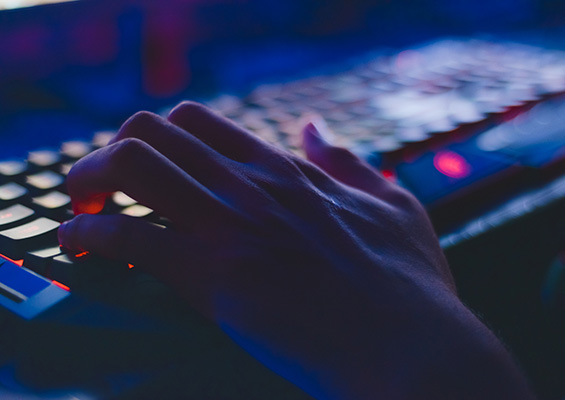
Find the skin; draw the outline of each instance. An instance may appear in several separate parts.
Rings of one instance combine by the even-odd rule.
[[[501,343],[458,299],[454,281],[424,209],[412,195],[390,182],[350,152],[327,143],[324,122],[315,119],[304,127],[303,136],[308,162],[269,144],[201,105],[187,102],[176,107],[166,119],[144,111],[135,115],[125,123],[112,143],[80,160],[72,169],[67,181],[76,217],[59,229],[60,244],[74,251],[88,251],[137,265],[168,284],[200,312],[218,324],[235,341],[265,365],[318,399],[532,399],[528,384]],[[144,221],[121,215],[97,215],[108,195],[119,189],[173,222],[174,228],[161,228]]]

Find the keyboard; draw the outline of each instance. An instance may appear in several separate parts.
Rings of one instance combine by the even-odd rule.
[[[303,115],[314,114],[323,116],[334,133],[334,143],[352,150],[414,193],[428,209],[438,231],[443,234],[463,224],[513,193],[535,187],[546,178],[530,179],[532,169],[552,171],[555,176],[563,171],[563,152],[556,154],[565,141],[560,114],[564,107],[558,99],[546,106],[548,100],[559,98],[565,93],[565,52],[547,50],[523,44],[474,40],[443,40],[389,55],[379,53],[351,62],[352,66],[330,73],[320,74],[284,83],[262,85],[244,96],[222,96],[209,100],[208,104],[268,141],[302,155],[300,133]],[[523,125],[509,130],[504,136],[505,143],[495,149],[473,141],[472,137],[511,120],[520,121]],[[543,117],[551,127],[545,135],[541,134],[543,123],[528,122],[528,110],[533,109],[530,122]],[[554,148],[539,149],[550,141]],[[541,156],[536,165],[532,158],[536,155]]]
[[[64,181],[73,163],[92,151],[105,145],[116,132],[97,132],[91,140],[75,140],[62,143],[59,149],[40,149],[29,152],[27,159],[8,159],[0,161],[0,336],[0,398],[29,399],[166,398],[205,398],[211,394],[227,399],[234,393],[242,394],[240,398],[309,399],[307,395],[268,370],[240,349],[218,328],[197,314],[164,285],[131,265],[106,260],[87,253],[68,254],[58,245],[57,232],[60,223],[73,217]],[[164,225],[168,222],[123,193],[117,191],[106,203],[103,213],[121,213]]]
[[[385,175],[413,192],[426,205],[457,276],[461,258],[469,261],[469,251],[460,252],[473,238],[481,237],[546,210],[562,210],[565,193],[565,141],[563,117],[565,108],[565,53],[514,43],[471,40],[444,40],[395,53],[377,52],[331,70],[281,83],[263,84],[245,95],[222,95],[203,101],[266,140],[303,157],[300,136],[302,117],[311,113],[323,116],[334,134],[333,143],[353,150]],[[194,365],[208,365],[207,373],[222,381],[216,369],[226,376],[223,398],[230,398],[232,393],[245,393],[244,398],[309,398],[299,390],[276,377],[238,350],[216,329],[195,315],[161,284],[132,266],[100,259],[88,253],[67,254],[59,247],[56,235],[60,223],[73,217],[64,181],[74,162],[109,142],[115,131],[100,131],[91,138],[63,142],[58,149],[39,149],[29,152],[27,159],[0,159],[0,319],[18,327],[9,342],[15,349],[30,348],[37,354],[30,370],[20,358],[0,365],[0,390],[32,396],[72,395],[76,398],[105,397],[110,393],[133,398],[150,393],[178,393],[189,390],[163,375],[163,362],[175,360],[171,375],[179,382],[179,370],[199,376]],[[123,213],[164,225],[168,222],[120,191],[109,198],[103,213]],[[99,331],[108,345],[86,351],[75,338],[82,335],[88,343],[96,342]],[[116,371],[105,364],[115,353],[127,360]],[[31,325],[36,332],[44,332],[50,341],[39,346],[29,333]],[[83,364],[77,362],[65,342],[81,346]],[[197,397],[210,392],[212,383],[191,385]],[[45,373],[45,359],[52,360],[62,372]],[[180,351],[186,341],[181,334],[194,336],[199,350],[193,344]],[[236,373],[220,368],[218,364],[246,366]],[[144,358],[135,356],[142,346],[155,347]],[[198,362],[187,362],[195,357],[191,351],[198,351]],[[56,330],[61,325],[71,325],[73,329]],[[118,331],[136,339],[136,345]],[[146,381],[159,382],[153,386],[143,386]],[[215,364],[207,361],[211,356],[217,357]],[[155,339],[168,345],[155,346]],[[154,368],[139,368],[145,362]],[[156,320],[160,328],[153,332]],[[60,361],[62,355],[72,361]],[[79,389],[68,389],[78,383]],[[51,346],[58,351],[45,351]]]

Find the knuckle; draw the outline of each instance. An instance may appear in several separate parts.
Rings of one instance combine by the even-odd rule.
[[[135,160],[143,157],[147,152],[148,145],[140,139],[134,138],[126,138],[112,145],[112,151],[109,158],[109,167],[113,170],[126,168],[132,165]]]
[[[179,119],[186,120],[198,117],[198,116],[209,113],[210,109],[203,104],[191,101],[184,101],[174,108],[169,114],[168,118],[171,122]]]
[[[116,138],[116,140],[131,136],[136,136],[140,132],[141,132],[148,127],[158,122],[160,117],[150,112],[146,111],[140,111],[135,114],[126,121],[121,127]]]

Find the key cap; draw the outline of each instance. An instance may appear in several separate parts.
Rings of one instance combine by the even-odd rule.
[[[8,310],[25,320],[30,320],[60,301],[68,297],[70,293],[55,285],[46,279],[25,268],[21,267],[10,261],[2,261],[0,264],[0,308],[2,314]]]
[[[28,169],[27,163],[25,161],[17,160],[7,160],[0,162],[0,176],[3,178],[12,180],[23,175]]]
[[[127,215],[140,218],[147,217],[153,214],[153,210],[149,208],[139,204],[135,204],[122,210],[121,214]]]
[[[48,277],[70,287],[74,287],[77,279],[75,275],[76,263],[72,255],[64,254],[56,256],[51,260],[51,267],[48,273]]]
[[[57,229],[61,223],[45,218],[38,218],[36,220],[20,226],[6,230],[0,231],[0,249],[2,249],[2,253],[13,259],[21,259],[24,257],[26,250],[45,247],[57,244]]]
[[[51,191],[45,195],[33,198],[32,200],[33,204],[37,205],[37,210],[42,214],[48,217],[59,220],[63,219],[67,219],[67,214],[66,212],[71,202],[71,197],[63,193],[56,191]]]
[[[67,176],[69,173],[74,164],[75,163],[70,162],[69,163],[65,163],[60,166],[59,169],[59,174],[60,172],[63,176]]]
[[[35,213],[32,209],[19,204],[17,204],[0,211],[0,229],[6,229],[11,228],[18,224],[21,224],[30,220],[31,220]]]
[[[55,151],[49,150],[36,150],[38,151],[33,151],[28,154],[28,163],[37,168],[50,168],[55,166],[61,161],[61,157],[59,153]]]
[[[115,204],[121,207],[128,207],[133,205],[137,203],[136,200],[130,197],[124,193],[122,192],[117,192],[113,194],[112,199]]]
[[[44,248],[39,250],[29,251],[25,254],[24,259],[24,266],[29,269],[44,276],[48,276],[51,263],[53,258],[62,254],[62,250],[60,246],[54,246],[52,247]]]
[[[51,171],[45,171],[32,175],[26,176],[26,183],[30,189],[35,190],[33,191],[50,190],[55,189],[63,184],[64,180],[63,176]]]
[[[101,131],[96,133],[95,134],[92,141],[92,143],[93,147],[98,148],[100,148],[106,146],[110,140],[114,137],[116,133],[111,131]]]
[[[17,201],[21,201],[25,198],[29,191],[26,188],[15,183],[8,183],[0,186],[0,204],[5,205],[12,204]]]
[[[89,143],[82,141],[69,141],[63,143],[61,147],[61,153],[63,157],[69,160],[77,160],[87,155],[92,151],[92,147]]]
[[[83,253],[78,255],[62,254],[57,256],[52,259],[49,277],[74,289],[94,288],[97,284],[105,282],[114,283],[124,278],[129,269],[127,264],[100,258],[87,253]]]

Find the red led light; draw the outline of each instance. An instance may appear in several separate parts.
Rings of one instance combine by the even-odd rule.
[[[23,266],[23,259],[21,260],[14,260],[2,254],[0,254],[0,258],[1,257],[16,264],[20,266]]]
[[[67,290],[65,291],[70,291],[70,288],[67,286],[57,281],[54,281],[53,279],[52,283],[62,289]]]
[[[395,181],[396,179],[395,173],[393,171],[389,170],[382,170],[381,172],[384,178],[390,181]]]
[[[87,251],[85,251],[74,255],[75,258],[79,258],[89,255],[89,252]]]
[[[452,178],[461,179],[466,177],[470,175],[471,171],[471,167],[464,157],[459,154],[452,151],[442,151],[437,153],[433,161],[435,168],[441,173],[447,176]]]
[[[128,266],[130,269],[134,268],[134,265],[130,264],[128,264]]]

